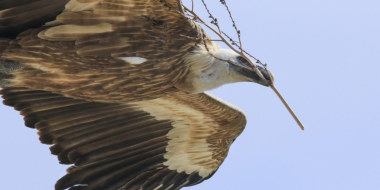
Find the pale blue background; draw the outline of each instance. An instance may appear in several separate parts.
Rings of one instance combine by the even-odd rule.
[[[268,64],[268,68],[276,75],[275,84],[306,126],[305,132],[300,130],[280,101],[270,89],[250,83],[244,83],[227,85],[211,92],[244,110],[248,118],[248,123],[245,130],[232,146],[229,155],[217,173],[209,180],[199,185],[186,189],[195,190],[246,190],[380,190],[380,102],[379,77],[380,65],[380,0],[320,0],[316,1],[294,0],[283,1],[277,0],[242,0],[238,1],[228,0],[231,10],[242,33],[243,45],[246,50]],[[40,144],[35,130],[24,127],[22,117],[10,107],[0,106],[0,189],[19,190],[23,189],[36,190],[52,190],[57,179],[64,175],[66,166],[59,165],[55,156],[51,156],[47,145]],[[222,24],[223,30],[232,35],[234,34],[223,6],[216,0],[207,0],[209,7]],[[194,0],[197,6],[196,10],[206,21],[207,17],[201,5],[201,0]],[[183,0],[189,6],[190,0]]]

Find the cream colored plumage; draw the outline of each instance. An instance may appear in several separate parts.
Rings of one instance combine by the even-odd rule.
[[[0,0],[0,37],[7,37],[0,40],[0,85],[5,105],[12,106],[25,117],[25,125],[37,129],[42,143],[51,144],[50,151],[57,156],[61,164],[75,164],[68,169],[68,173],[57,182],[55,190],[89,190],[134,189],[151,190],[178,189],[182,187],[197,184],[211,177],[226,158],[230,146],[243,130],[246,123],[245,115],[241,110],[204,92],[227,83],[249,81],[268,86],[268,80],[262,80],[254,71],[244,68],[251,67],[246,61],[233,51],[222,49],[212,41],[199,25],[185,15],[180,0],[32,0],[28,1],[12,0]],[[269,73],[259,68],[266,79],[270,80]]]

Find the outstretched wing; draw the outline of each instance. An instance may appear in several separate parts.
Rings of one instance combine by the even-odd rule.
[[[4,31],[13,27],[24,28],[30,24],[46,21],[51,15],[60,12],[55,20],[51,20],[44,26],[21,33],[15,40],[9,41],[8,47],[2,51],[0,58],[19,62],[23,68],[13,72],[13,78],[9,80],[9,85],[16,87],[28,87],[32,89],[44,90],[62,94],[69,97],[102,102],[126,102],[153,99],[178,91],[174,86],[192,69],[186,59],[202,41],[204,37],[208,38],[201,28],[183,13],[180,0],[37,0],[30,0],[26,1],[16,0],[0,0],[0,5],[6,5],[0,8],[0,25]]]
[[[75,164],[67,170],[68,174],[61,178],[56,185],[56,190],[70,189],[81,190],[99,189],[106,190],[124,189],[133,190],[170,190],[193,185],[211,177],[226,158],[229,148],[235,138],[243,131],[246,121],[244,113],[236,108],[205,93],[189,95],[181,93],[177,93],[153,100],[129,103],[98,103],[64,97],[60,95],[45,91],[39,91],[22,88],[9,87],[0,91],[3,96],[5,105],[12,106],[24,116],[26,126],[37,129],[42,143],[54,145],[50,147],[51,153],[57,155],[61,164]]]

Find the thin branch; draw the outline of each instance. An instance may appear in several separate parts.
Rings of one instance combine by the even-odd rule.
[[[248,61],[254,69],[254,71],[258,76],[264,80],[267,80],[257,68],[256,64],[249,59],[244,53],[238,51],[223,37],[221,33],[218,33],[215,29],[210,26],[205,22],[195,13],[189,9],[184,5],[183,6],[185,9],[187,11],[193,15],[194,17],[211,30],[217,35],[218,35],[225,44],[231,49]]]
[[[213,28],[206,23],[196,14],[192,10],[188,9],[185,5],[181,5],[185,8],[185,10],[191,13],[190,17],[193,17],[193,20],[198,21],[203,24],[211,30],[220,37],[222,41],[234,51],[245,59],[250,63],[254,70],[247,67],[246,69],[253,71],[261,78],[268,81],[269,85],[279,98],[288,110],[298,124],[302,130],[304,130],[304,126],[279,92],[275,87],[273,83],[273,79],[266,67],[266,64],[263,64],[262,62],[251,55],[244,50],[242,48],[240,36],[240,31],[238,30],[230,12],[227,5],[225,4],[225,0],[221,0],[222,4],[223,1],[230,15],[230,17],[238,34],[239,38],[239,42],[240,46],[236,44],[236,42],[226,34],[224,32],[222,33],[228,37],[234,44],[236,46],[241,50],[240,52],[235,49],[223,36],[216,19],[212,16],[203,0],[202,1],[210,15],[210,18],[215,19],[214,24],[218,27],[219,33]],[[269,74],[270,80],[267,80],[258,69],[255,63],[250,60],[245,54],[245,53],[255,59],[259,64],[263,65],[265,69]],[[202,32],[202,40],[204,43],[205,47],[210,54],[210,55],[219,60],[226,61],[231,64],[235,64],[230,61],[221,59],[214,56],[209,50],[206,41],[212,41],[214,40],[205,39],[205,36]],[[166,25],[163,25],[147,17],[147,19],[151,21],[154,24],[160,25],[168,30],[169,30]],[[164,6],[167,6],[171,10],[170,5],[163,0],[161,1],[165,3]],[[192,38],[192,37],[181,35],[185,37]],[[142,17],[146,18],[145,16]]]
[[[212,19],[211,23],[217,26],[217,27],[219,31],[220,34],[221,32],[218,22],[217,18],[213,17],[213,15],[212,15],[207,7],[206,2],[205,4],[204,0],[202,0],[202,2],[204,5],[204,6],[206,9],[209,15],[209,19],[210,17]]]
[[[266,71],[267,71],[267,68],[265,63],[264,65],[261,61],[250,54],[242,48],[241,35],[240,30],[238,30],[235,22],[225,0],[220,0],[221,3],[226,7],[232,22],[233,22],[233,26],[235,29],[237,33],[239,40],[239,42],[237,42],[227,35],[225,32],[221,31],[218,23],[217,18],[214,17],[209,10],[204,0],[202,0],[202,2],[209,15],[209,19],[210,17],[212,19],[211,23],[217,26],[218,30],[219,30],[219,34],[223,34],[228,38],[229,38],[232,43],[232,45],[234,45],[240,49],[240,53],[244,54],[245,53],[251,57],[252,58],[256,60],[256,63],[258,63],[263,66]],[[206,23],[200,19],[199,19],[203,25],[204,24]],[[196,16],[192,13],[194,17]],[[239,43],[240,45],[237,44]]]
[[[235,40],[234,40],[224,32],[221,33],[226,36],[232,43],[232,45],[234,45],[240,49],[242,49],[244,53],[245,53],[249,56],[255,60],[256,60],[256,63],[258,63],[264,67],[266,70],[266,64],[263,63],[258,59],[250,54],[239,46]]]
[[[255,72],[255,71],[250,68],[245,66],[239,65],[229,60],[222,59],[217,57],[210,52],[207,45],[206,41],[210,41],[204,38],[206,37],[203,35],[202,36],[205,47],[207,51],[212,57],[221,61],[228,62],[230,64],[240,67],[242,67],[248,70]]]
[[[242,44],[241,39],[241,34],[240,29],[239,31],[234,20],[225,0],[220,0],[220,2],[224,5],[225,5],[226,8],[228,12],[234,27],[238,35],[238,36],[240,47],[241,52],[243,52]]]
[[[238,35],[239,41],[240,46],[230,37],[225,33],[220,31],[220,29],[218,23],[214,21],[214,23],[212,22],[214,24],[218,27],[219,33],[213,29],[213,28],[208,25],[198,16],[192,11],[190,11],[187,7],[183,7],[192,14],[195,19],[199,21],[206,26],[221,38],[221,40],[233,50],[244,58],[253,66],[254,70],[254,72],[258,74],[261,78],[268,81],[269,85],[279,98],[295,120],[302,130],[304,130],[304,126],[282,96],[279,91],[275,88],[274,83],[273,85],[274,80],[271,75],[267,69],[266,64],[264,64],[258,59],[251,55],[242,48],[242,45],[240,36],[240,32],[237,28],[235,22],[232,17],[232,15],[226,3],[225,4],[225,0],[221,0],[222,4],[224,4],[226,7],[228,11],[234,27]],[[256,60],[256,63],[263,65],[265,70],[266,70],[271,80],[267,80],[261,73],[257,68],[255,64],[249,59],[246,57],[245,53],[251,57]],[[237,46],[241,51],[239,52],[221,35],[224,34],[231,41],[233,45]],[[214,56],[208,49],[207,44],[205,40],[203,34],[202,38],[205,45],[205,47],[210,54],[212,56],[217,59],[221,60],[221,59]],[[203,3],[210,16],[210,18],[214,19],[214,17],[212,16],[203,0],[202,1]],[[233,63],[227,60],[223,60],[221,61],[226,61],[230,63],[230,64],[234,64]],[[246,68],[250,70],[252,69],[248,68]]]
[[[273,84],[269,86],[272,88],[272,89],[280,99],[290,113],[294,119],[303,131],[305,128],[304,126],[293,111],[282,96],[279,92],[274,86]]]

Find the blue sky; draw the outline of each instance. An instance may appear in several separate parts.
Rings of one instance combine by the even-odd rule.
[[[231,147],[229,155],[217,173],[209,180],[199,185],[184,189],[195,190],[216,189],[220,190],[243,189],[266,190],[341,190],[380,190],[380,89],[379,85],[380,57],[380,1],[370,0],[326,0],[312,1],[290,0],[286,1],[274,0],[259,1],[253,0],[227,1],[242,34],[243,48],[266,63],[276,77],[275,85],[280,91],[305,125],[306,130],[302,132],[280,101],[270,89],[251,83],[230,84],[210,92],[243,109],[247,115],[248,123],[244,132]],[[22,117],[10,107],[0,106],[0,189],[32,189],[47,190],[52,189],[57,179],[64,175],[67,166],[59,165],[56,157],[51,155],[47,145],[40,144],[35,130],[24,127]],[[226,33],[234,35],[227,13],[217,0],[207,2],[210,9],[218,19]],[[197,12],[206,20],[208,16],[203,9],[200,0],[194,0]],[[189,6],[190,0],[183,0]]]

